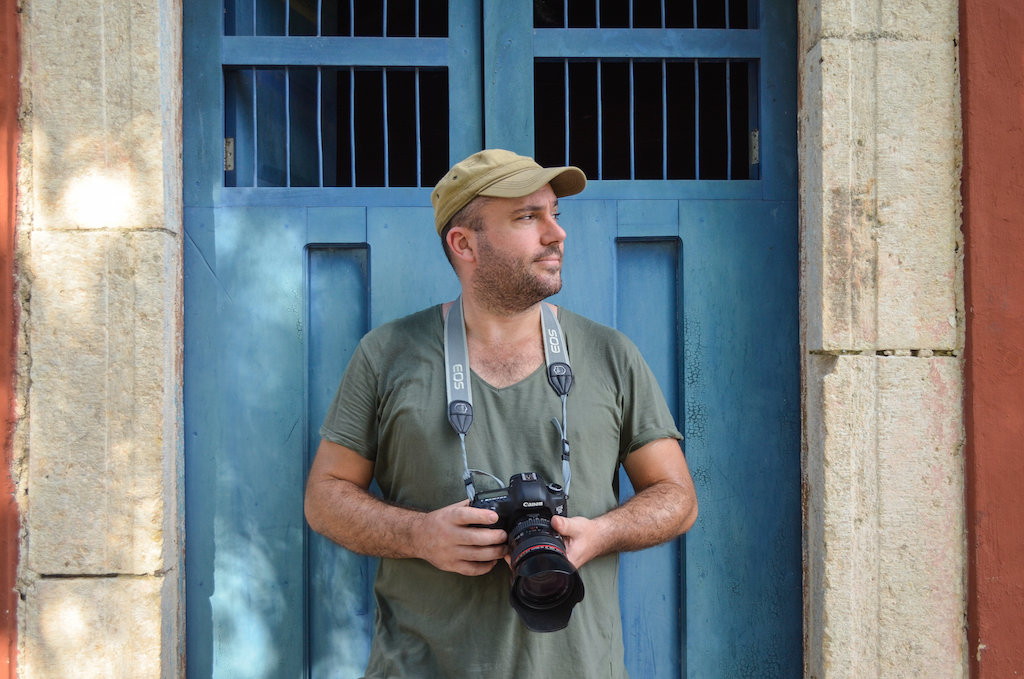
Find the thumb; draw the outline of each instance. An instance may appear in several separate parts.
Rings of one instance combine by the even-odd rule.
[[[574,532],[572,523],[568,518],[559,516],[554,516],[551,521],[553,529],[563,536],[572,536]]]

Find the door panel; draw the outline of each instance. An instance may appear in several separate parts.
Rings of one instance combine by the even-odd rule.
[[[368,258],[365,246],[310,246],[307,250],[307,306],[308,332],[307,384],[308,388],[307,450],[315,452],[320,440],[317,423],[323,421],[337,388],[338,377],[344,370],[358,342],[368,329],[369,311]],[[306,531],[308,543],[309,663],[312,679],[343,676],[359,677],[365,668],[373,632],[372,586],[376,560],[341,549],[325,538],[311,531]],[[335,602],[347,602],[343,605],[330,605]]]
[[[747,29],[535,29],[529,3],[450,1],[447,38],[405,38],[263,37],[225,28],[219,4],[185,1],[185,383],[188,676],[199,678],[347,677],[362,674],[373,633],[372,560],[349,553],[308,530],[302,514],[303,487],[319,426],[349,357],[364,331],[429,305],[454,298],[459,288],[435,235],[427,181],[419,187],[334,187],[330,167],[345,125],[329,129],[346,99],[323,85],[323,74],[364,69],[447,68],[450,163],[486,146],[537,153],[534,122],[534,59],[743,59],[755,74],[751,122],[759,126],[761,162],[742,180],[594,180],[583,195],[562,200],[562,223],[568,232],[563,291],[551,301],[624,331],[637,343],[655,373],[679,424],[701,504],[700,519],[686,538],[621,558],[620,587],[627,665],[633,677],[796,677],[802,674],[795,149],[794,2],[765,0]],[[287,124],[315,118],[323,128],[316,144],[316,184],[310,187],[311,130]],[[222,139],[249,135],[251,143],[236,142],[236,171],[223,171]],[[259,154],[283,171],[285,186],[262,186]],[[312,117],[308,107],[318,97],[336,102]],[[620,474],[621,499],[633,494],[627,478]],[[252,128],[278,127],[261,142]]]
[[[617,244],[617,263],[616,326],[634,340],[657,378],[671,411],[679,422],[679,327],[678,304],[680,281],[680,241],[674,237],[665,239],[620,239]],[[681,608],[686,604],[680,597],[680,589],[685,580],[680,555],[681,540],[675,540],[641,552],[622,555],[620,566],[620,601],[628,669],[633,677],[652,676],[679,677],[685,665]],[[620,498],[623,502],[634,494],[628,478],[620,469]]]
[[[801,677],[801,589],[797,250],[795,202],[739,201],[729,203],[686,201],[680,203],[680,232],[684,247],[683,377],[686,450],[701,504],[699,521],[685,538],[686,586],[687,673],[691,677],[724,676]]]

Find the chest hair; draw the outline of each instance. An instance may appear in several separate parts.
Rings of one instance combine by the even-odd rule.
[[[470,345],[470,362],[472,368],[480,378],[495,387],[502,388],[510,386],[528,377],[544,362],[543,349],[538,338],[530,338],[528,341],[519,345],[497,344],[475,347]]]

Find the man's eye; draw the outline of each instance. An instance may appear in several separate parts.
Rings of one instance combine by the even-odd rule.
[[[560,218],[560,212],[555,212],[557,213],[553,213],[552,216],[556,221]]]

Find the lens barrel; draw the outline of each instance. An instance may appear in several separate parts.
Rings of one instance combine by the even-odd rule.
[[[566,556],[564,542],[551,525],[550,520],[537,516],[530,516],[521,521],[510,531],[509,544],[511,553],[513,581],[510,591],[510,602],[529,630],[540,632],[558,631],[567,627],[574,605],[584,598],[584,586],[579,574]]]

